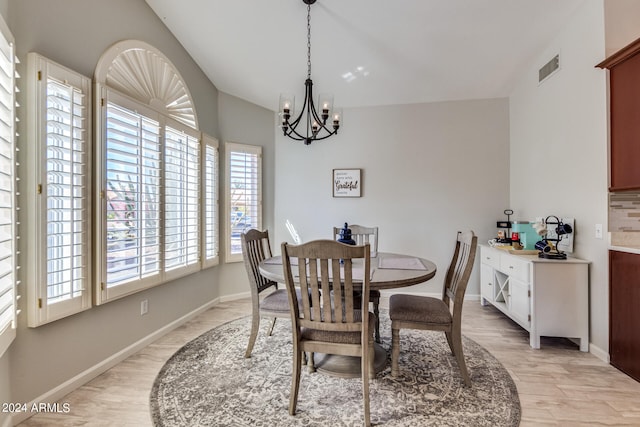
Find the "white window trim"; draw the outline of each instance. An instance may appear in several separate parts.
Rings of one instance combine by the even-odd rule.
[[[95,110],[99,112],[96,118],[96,154],[95,167],[96,171],[95,208],[96,216],[95,249],[96,257],[95,261],[96,279],[94,298],[96,305],[100,305],[193,273],[202,269],[202,245],[201,240],[197,245],[199,253],[198,262],[167,271],[165,267],[165,233],[164,158],[164,132],[167,127],[186,133],[200,141],[201,133],[177,121],[163,115],[152,108],[143,105],[138,101],[98,83],[95,88],[96,98]],[[160,124],[161,154],[161,190],[159,214],[160,218],[160,269],[158,273],[136,280],[110,287],[106,285],[107,272],[106,267],[106,200],[104,196],[106,189],[106,108],[110,102],[136,112],[156,121]],[[198,211],[200,225],[202,220],[201,207]],[[198,154],[202,157],[202,146]],[[199,177],[201,181],[202,171],[200,169]]]
[[[29,101],[28,108],[29,137],[28,170],[30,177],[26,192],[30,201],[28,223],[30,227],[28,239],[27,257],[32,260],[26,267],[28,294],[28,326],[33,327],[39,326],[91,308],[91,215],[87,214],[84,222],[87,239],[82,256],[86,261],[85,282],[78,296],[50,304],[48,297],[47,284],[47,174],[46,156],[47,148],[47,84],[50,77],[82,91],[85,101],[84,134],[86,171],[83,180],[86,190],[84,206],[88,212],[91,205],[91,154],[90,150],[91,128],[91,80],[36,53],[28,53],[28,74],[27,80]]]
[[[252,221],[255,228],[262,229],[262,147],[258,146],[229,142],[225,142],[225,212],[224,216],[225,244],[225,262],[227,263],[243,261],[242,252],[232,254],[231,245],[231,176],[230,178],[231,168],[230,161],[232,152],[239,152],[257,155],[258,160],[257,195],[257,217],[255,222]]]
[[[202,242],[201,254],[202,258],[202,267],[207,268],[218,265],[220,257],[220,232],[219,197],[220,167],[219,142],[217,139],[203,133],[201,143],[203,152],[201,158],[202,162],[201,171],[203,175],[201,192],[203,196],[202,198],[201,229],[204,230]],[[207,161],[208,150],[212,150],[214,158],[213,171],[208,171],[206,163]],[[207,256],[207,247],[210,243],[214,246],[214,254],[210,257]],[[207,220],[208,216],[210,211],[213,221],[212,228],[208,227]],[[211,178],[213,186],[210,195],[207,190],[207,184]],[[212,177],[208,177],[208,172],[212,172]]]
[[[94,294],[95,304],[99,305],[140,291],[162,283],[161,267],[159,272],[139,280],[133,281],[109,288],[105,285],[107,281],[106,258],[107,242],[106,237],[107,233],[106,208],[107,200],[105,196],[106,186],[106,110],[109,102],[140,113],[149,118],[160,121],[160,115],[150,108],[144,106],[126,96],[97,83],[95,90],[95,110],[99,112],[96,116],[96,134],[95,138],[96,144],[96,159],[94,163],[96,176],[95,195],[95,211],[96,223],[94,259],[96,279]],[[164,197],[160,196],[160,221],[162,222]],[[163,240],[161,235],[159,245],[163,246]]]
[[[7,323],[0,325],[0,359],[16,337],[17,317],[18,313],[17,302],[19,298],[18,291],[18,281],[16,277],[17,263],[16,259],[18,254],[16,250],[16,213],[15,209],[16,203],[16,168],[15,155],[16,151],[15,140],[16,103],[15,96],[15,48],[14,39],[10,31],[3,18],[0,15],[0,32],[2,48],[7,50],[3,53],[9,59],[10,63],[9,71],[11,80],[9,88],[10,92],[10,97],[7,101],[10,113],[9,122],[9,136],[8,141],[10,145],[10,150],[12,154],[11,161],[12,166],[10,174],[11,181],[10,185],[12,198],[11,208],[12,224],[11,232],[12,258],[10,262],[11,266],[11,289],[6,293],[0,296],[0,302],[4,303],[8,302],[7,309],[11,316]]]
[[[96,176],[94,214],[96,218],[95,245],[94,249],[95,263],[95,282],[94,301],[96,305],[120,298],[196,271],[203,268],[202,253],[202,236],[197,245],[198,257],[197,262],[183,266],[167,272],[164,259],[165,241],[165,218],[164,205],[165,201],[164,162],[164,126],[196,133],[200,148],[198,154],[201,158],[204,152],[198,129],[198,122],[191,96],[188,89],[176,68],[162,52],[147,43],[137,40],[124,40],[111,46],[103,53],[98,62],[95,73],[96,126],[95,143],[97,148],[95,160]],[[157,121],[161,127],[161,167],[159,220],[160,224],[159,244],[161,249],[159,273],[112,287],[107,290],[106,281],[105,231],[106,217],[106,200],[102,200],[106,178],[106,163],[105,150],[107,93],[112,97],[117,96],[128,103],[113,102]],[[202,208],[198,206],[197,213],[200,226],[202,223]],[[199,198],[202,193],[202,186],[198,186]],[[202,171],[200,167],[198,179],[202,180]],[[198,165],[203,164],[198,160]]]

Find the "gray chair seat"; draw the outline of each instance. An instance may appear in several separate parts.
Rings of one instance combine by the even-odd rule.
[[[286,289],[278,289],[273,292],[262,299],[260,303],[260,309],[265,314],[273,313],[274,314],[279,314],[290,315],[290,308],[288,298],[288,294]],[[302,303],[299,289],[297,292],[298,303],[300,307]]]
[[[358,344],[361,342],[361,331],[353,332],[330,331],[307,328],[301,328],[301,338],[306,340],[319,341],[331,343]],[[370,312],[369,315],[369,330],[373,331],[375,327],[376,321],[375,323],[376,318],[374,314]],[[362,321],[362,316],[360,311],[355,311],[354,316],[356,321]]]
[[[440,299],[429,297],[418,296],[402,294],[395,294],[390,297],[389,306],[389,315],[391,320],[396,321],[446,325],[452,323],[452,316],[449,307]]]

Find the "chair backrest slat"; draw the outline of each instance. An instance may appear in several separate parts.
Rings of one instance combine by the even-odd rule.
[[[267,258],[272,257],[269,239],[269,235],[267,230],[261,231],[255,229],[251,229],[241,235],[241,242],[244,264],[248,274],[252,295],[254,292],[257,294],[272,286],[277,286],[277,283],[266,278],[260,274],[259,267],[259,263]]]
[[[453,301],[453,312],[454,316],[461,316],[462,305],[475,258],[477,246],[477,238],[471,230],[464,233],[458,232],[454,254],[446,275],[443,290],[443,301],[449,305]]]
[[[283,242],[282,247],[283,261],[287,288],[291,297],[291,293],[295,288],[294,275],[286,271],[291,268],[290,258],[298,258],[298,281],[302,294],[308,293],[309,298],[303,298],[303,303],[297,319],[299,326],[323,330],[346,331],[362,331],[362,320],[355,315],[355,310],[366,308],[367,313],[359,317],[368,320],[368,306],[363,303],[367,301],[370,290],[370,245],[351,246],[331,240],[318,240],[295,246]],[[353,273],[354,259],[361,259],[363,269],[366,273],[362,279],[358,278],[355,286]],[[362,306],[354,306],[354,289],[363,288]]]
[[[351,229],[351,233],[352,238],[356,243],[358,245],[370,244],[371,252],[378,252],[378,227],[371,227],[354,224],[352,225],[348,225],[348,228]],[[333,227],[334,239],[339,239],[341,231],[344,227]]]

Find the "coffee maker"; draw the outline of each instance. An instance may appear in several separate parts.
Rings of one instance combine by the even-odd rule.
[[[512,245],[511,232],[512,225],[510,217],[513,213],[513,210],[509,209],[504,210],[504,214],[508,216],[506,221],[497,221],[496,226],[498,228],[497,235],[496,243],[503,245]]]

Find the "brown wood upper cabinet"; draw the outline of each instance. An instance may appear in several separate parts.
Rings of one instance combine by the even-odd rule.
[[[640,189],[640,38],[600,63],[597,67],[609,69],[610,101],[610,174],[609,191],[633,190]]]

